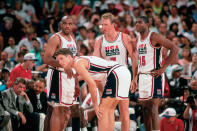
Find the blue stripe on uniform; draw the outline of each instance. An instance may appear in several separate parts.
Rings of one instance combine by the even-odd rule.
[[[155,60],[156,59],[155,63],[156,65],[156,69],[159,69],[160,67],[160,62],[159,64],[161,52],[161,48],[154,49],[156,50],[156,54],[155,58],[156,56]]]
[[[90,63],[90,66],[89,71],[98,72],[106,72],[110,70],[110,68],[104,67],[95,66]]]
[[[159,77],[155,78],[157,77],[152,78],[154,79],[154,87],[153,98],[158,98],[158,97],[162,98],[163,91],[162,93],[163,89],[162,91],[162,78],[160,75]]]

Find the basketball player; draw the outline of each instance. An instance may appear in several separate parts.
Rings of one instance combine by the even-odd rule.
[[[136,76],[137,76],[137,54],[135,43],[132,43],[131,38],[126,34],[115,30],[115,21],[114,16],[110,13],[106,13],[104,14],[103,14],[101,19],[102,21],[102,30],[104,34],[105,35],[102,35],[100,39],[97,41],[96,42],[93,55],[104,58],[104,59],[109,60],[115,61],[122,65],[125,65],[123,66],[128,67],[128,53],[132,60],[132,71],[135,77]],[[119,105],[121,124],[121,130],[124,131],[129,131],[129,121],[130,123],[129,114],[129,99],[125,99],[120,101]],[[137,77],[132,79],[132,85],[132,92],[134,92],[136,88],[137,84]]]
[[[77,51],[77,48],[75,40],[73,36],[72,35],[72,30],[73,22],[71,17],[69,16],[64,16],[61,20],[60,25],[62,30],[52,36],[48,41],[48,42],[44,56],[44,62],[49,65],[49,69],[47,75],[47,93],[49,102],[49,106],[52,109],[48,108],[46,119],[45,122],[45,130],[49,131],[62,131],[65,127],[66,126],[70,116],[70,109],[69,107],[73,104],[73,100],[75,91],[75,89],[78,85],[78,84],[75,80],[75,76],[74,72],[70,69],[64,70],[58,62],[54,57],[54,54],[58,49],[63,48],[67,48],[72,51],[73,55],[76,55]]]
[[[92,98],[93,106],[97,116],[98,120],[98,130],[101,131],[113,131],[114,125],[114,111],[117,105],[121,99],[128,99],[128,95],[130,86],[131,79],[131,75],[128,69],[124,66],[112,61],[107,61],[98,57],[94,56],[89,56],[73,57],[72,53],[69,49],[63,48],[65,49],[61,49],[56,52],[56,57],[62,67],[66,70],[72,68],[74,68],[79,75],[83,78],[88,85],[88,88]],[[99,105],[98,106],[97,97],[97,93],[96,89],[97,87],[95,81],[96,80],[101,79],[101,76],[105,81],[106,79],[106,85],[105,83],[104,89],[101,100]],[[100,74],[100,77],[98,78],[98,74]]]
[[[153,131],[151,130],[159,131],[160,127],[160,120],[158,114],[158,109],[160,101],[163,96],[164,92],[163,94],[164,88],[163,89],[164,81],[164,76],[163,74],[167,66],[173,61],[175,56],[177,56],[178,50],[176,46],[172,42],[161,35],[154,32],[149,31],[148,24],[148,17],[142,16],[138,18],[137,18],[135,27],[137,32],[139,32],[139,34],[137,44],[137,48],[139,56],[138,59],[138,79],[139,95],[139,100],[141,100],[143,108],[144,122],[146,130],[147,131]],[[160,67],[160,63],[161,49],[163,47],[164,47],[171,51],[165,62],[162,67],[161,65]]]

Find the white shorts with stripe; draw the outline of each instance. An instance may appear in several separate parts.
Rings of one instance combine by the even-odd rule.
[[[75,88],[75,80],[74,78],[68,79],[66,74],[63,72],[59,71],[55,69],[48,69],[47,78],[47,90],[48,100],[51,101],[51,100],[61,104],[62,106],[62,104],[66,106],[71,106],[73,104]]]
[[[105,98],[109,96],[110,97],[114,97],[120,99],[118,100],[123,100],[128,98],[129,92],[131,81],[131,76],[130,72],[127,67],[123,66],[119,66],[114,68],[109,72],[109,73],[107,77],[106,86],[105,84],[104,91],[102,97],[103,98]]]
[[[154,98],[162,98],[164,93],[164,74],[158,77],[159,78],[154,77],[149,74],[146,74],[142,73],[144,74],[139,74],[138,79],[138,83],[139,95],[139,99],[142,100],[146,100]]]

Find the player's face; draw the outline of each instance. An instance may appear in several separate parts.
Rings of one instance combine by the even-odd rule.
[[[136,31],[140,33],[140,32],[144,32],[146,30],[144,29],[146,25],[145,23],[142,19],[138,18],[137,19],[135,25]]]
[[[63,19],[61,22],[61,27],[62,31],[66,34],[70,34],[68,33],[72,32],[72,28],[73,24],[72,19],[68,18],[69,19]]]
[[[114,29],[114,25],[115,24],[111,23],[110,19],[102,19],[102,29],[103,33],[108,33],[113,27]]]
[[[65,69],[69,69],[71,67],[69,66],[71,61],[70,58],[70,57],[71,56],[67,55],[68,56],[62,55],[61,54],[57,56],[57,59],[59,63],[61,66],[62,67]]]

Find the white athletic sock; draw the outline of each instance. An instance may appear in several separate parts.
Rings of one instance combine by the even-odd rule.
[[[98,130],[97,126],[96,126],[92,128],[92,131],[98,131]]]
[[[88,128],[84,127],[83,128],[82,127],[80,131],[87,131],[87,129]]]
[[[68,127],[67,126],[66,131],[72,131],[72,127]]]

